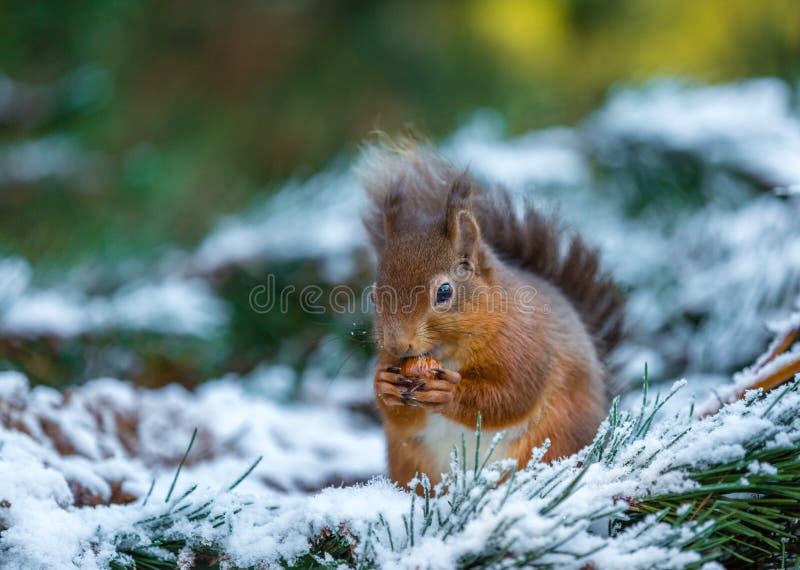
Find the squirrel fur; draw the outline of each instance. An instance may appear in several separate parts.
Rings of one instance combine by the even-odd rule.
[[[577,236],[567,236],[559,222],[526,205],[520,213],[507,189],[483,187],[465,172],[460,172],[429,148],[413,143],[373,146],[367,153],[361,177],[370,201],[363,220],[379,262],[373,293],[376,311],[374,334],[379,353],[373,383],[386,434],[390,478],[404,486],[417,474],[426,473],[435,483],[448,468],[450,452],[464,431],[470,441],[480,412],[485,436],[505,429],[507,433],[495,459],[513,457],[521,468],[530,460],[532,448],[551,440],[545,461],[568,455],[590,443],[607,410],[605,357],[621,338],[623,327],[623,300],[611,278],[600,270],[598,255]],[[444,363],[412,388],[398,366],[406,358],[429,353]]]

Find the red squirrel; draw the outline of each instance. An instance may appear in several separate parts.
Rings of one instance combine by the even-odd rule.
[[[389,477],[404,486],[417,474],[426,473],[434,483],[448,470],[452,446],[461,442],[461,432],[470,443],[480,412],[484,436],[507,430],[494,458],[515,458],[521,468],[529,461],[533,448],[551,440],[545,461],[572,454],[590,443],[607,410],[604,358],[622,336],[623,300],[611,278],[600,271],[598,255],[577,236],[566,236],[559,223],[526,204],[520,213],[507,190],[480,186],[467,172],[460,172],[433,151],[420,145],[403,144],[371,148],[361,176],[370,202],[363,220],[378,259],[373,295],[376,313],[374,331],[378,352],[374,388],[387,439]],[[424,354],[443,362],[415,379],[401,373],[404,361]]]

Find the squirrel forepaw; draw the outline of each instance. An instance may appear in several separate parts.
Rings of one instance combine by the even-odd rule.
[[[375,381],[375,393],[386,406],[399,406],[420,407],[432,412],[442,412],[452,401],[454,396],[455,388],[460,380],[460,374],[455,371],[435,368],[430,370],[425,380],[404,376],[394,371],[397,367],[391,367],[376,372]]]

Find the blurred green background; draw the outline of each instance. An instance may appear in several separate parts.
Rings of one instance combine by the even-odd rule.
[[[156,2],[130,0],[18,1],[0,3],[0,255],[17,255],[34,264],[36,282],[53,284],[71,267],[157,261],[174,246],[192,248],[223,215],[242,211],[255,199],[278,189],[288,177],[307,178],[339,156],[354,156],[361,142],[377,129],[394,132],[410,128],[437,139],[451,133],[479,108],[499,110],[512,135],[551,125],[574,124],[598,107],[615,84],[639,84],[653,77],[678,76],[711,83],[756,76],[776,76],[794,84],[800,77],[800,4],[795,0],[488,0],[455,2],[299,0],[225,3],[203,0]],[[91,374],[124,374],[148,385],[176,379],[189,384],[226,370],[246,372],[262,361],[279,357],[298,368],[321,345],[325,328],[358,337],[353,346],[365,353],[362,329],[331,319],[312,324],[297,315],[269,318],[234,308],[234,320],[219,344],[140,335],[135,338],[5,339],[0,344],[7,366],[24,370],[36,381],[57,384],[84,379]],[[243,277],[217,276],[216,289],[235,306],[246,302],[247,292],[262,274],[245,273]],[[286,283],[313,282],[317,269],[290,263],[275,269]],[[139,360],[137,366],[122,365],[116,356],[97,357],[98,350],[128,343]]]
[[[615,82],[639,82],[654,76],[677,75],[713,82],[767,74],[794,80],[800,77],[800,7],[796,0],[626,0],[488,0],[457,2],[320,1],[306,0],[232,2],[196,1],[83,0],[74,2],[5,1],[0,10],[0,72],[28,90],[0,120],[1,144],[58,135],[68,161],[72,150],[90,165],[73,176],[4,180],[0,195],[0,247],[36,262],[62,266],[91,257],[149,256],[165,243],[189,246],[201,238],[218,215],[241,210],[253,195],[293,175],[310,175],[339,153],[352,153],[374,128],[393,132],[410,126],[435,138],[449,133],[477,108],[490,107],[501,111],[512,134],[547,125],[575,122],[597,106]]]

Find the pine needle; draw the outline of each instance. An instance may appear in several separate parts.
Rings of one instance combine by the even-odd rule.
[[[262,460],[264,456],[259,456],[241,476],[232,484],[228,488],[229,492],[230,491],[234,490],[241,482],[245,480],[258,465]]]
[[[195,427],[192,434],[189,444],[177,468],[173,479],[166,497],[164,502],[167,503],[169,502],[173,492],[182,468],[190,452],[195,440],[199,428]]]

